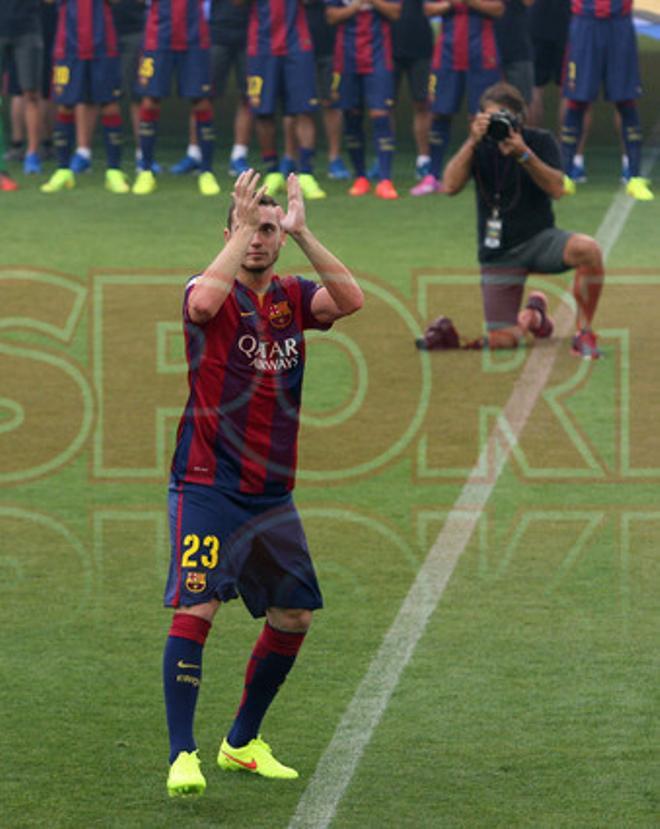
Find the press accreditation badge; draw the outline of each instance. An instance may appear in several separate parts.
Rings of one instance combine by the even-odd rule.
[[[500,217],[499,210],[495,208],[486,222],[484,245],[486,248],[493,249],[499,249],[501,246],[502,232],[502,221]]]

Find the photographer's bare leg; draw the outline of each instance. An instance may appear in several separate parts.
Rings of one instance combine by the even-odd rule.
[[[569,238],[564,251],[564,259],[565,263],[576,269],[572,289],[578,308],[577,315],[577,330],[585,329],[590,330],[604,282],[604,266],[602,252],[599,245],[593,238],[582,234],[574,234]]]

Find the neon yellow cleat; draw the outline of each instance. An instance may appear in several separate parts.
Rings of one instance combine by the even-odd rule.
[[[171,766],[167,781],[167,789],[170,797],[202,795],[205,791],[206,781],[200,769],[200,762],[197,751],[189,752],[181,751]]]
[[[326,193],[321,188],[315,178],[310,173],[301,173],[298,178],[303,196],[308,200],[314,200],[326,198]]]
[[[564,191],[564,195],[571,196],[576,195],[576,185],[574,181],[568,176],[564,174],[563,185]]]
[[[220,186],[216,178],[212,172],[207,171],[200,174],[198,178],[198,182],[199,192],[204,196],[214,196],[219,194],[221,190]]]
[[[652,201],[655,197],[649,187],[649,180],[642,177],[632,177],[628,182],[626,188],[626,194],[639,201]]]
[[[105,188],[115,194],[126,194],[130,192],[130,188],[125,175],[120,169],[107,169],[105,176]]]
[[[40,189],[42,193],[50,194],[58,192],[65,189],[72,190],[75,186],[75,177],[72,171],[68,168],[58,168],[51,177]]]
[[[148,195],[152,193],[156,190],[157,186],[156,178],[151,170],[144,170],[139,172],[134,182],[132,189],[132,193],[136,195]]]
[[[221,744],[217,761],[220,768],[226,771],[245,771],[273,779],[296,779],[299,775],[295,769],[285,766],[273,757],[271,747],[259,737],[257,737],[241,748],[233,748],[224,737]]]
[[[284,175],[280,172],[272,172],[267,174],[264,181],[267,195],[273,197],[279,192],[285,189],[285,180]]]

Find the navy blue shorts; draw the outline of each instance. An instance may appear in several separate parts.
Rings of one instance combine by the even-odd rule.
[[[174,607],[200,604],[215,599],[225,602],[240,596],[254,618],[264,616],[268,607],[318,609],[324,605],[300,519],[290,494],[282,496],[257,496],[226,492],[209,486],[171,482],[169,490],[169,509],[171,548],[171,559],[164,600],[166,606]]]
[[[149,97],[160,99],[169,97],[172,87],[172,77],[176,74],[178,96],[198,100],[212,95],[211,70],[211,49],[191,48],[185,51],[163,50],[144,50],[140,57],[135,88],[135,94],[140,97]]]
[[[271,56],[267,55],[247,56],[247,92],[249,103],[255,115],[260,116],[274,115],[277,109],[278,101],[282,102],[284,114],[289,115],[313,112],[318,106],[315,79],[316,69],[314,55],[312,51],[291,53],[285,56]]]
[[[636,36],[631,16],[627,17],[597,20],[574,15],[570,24],[563,89],[563,95],[573,101],[588,102],[596,100],[603,84],[606,100],[615,102],[635,99],[642,95]]]
[[[429,82],[429,97],[431,105],[431,109],[434,114],[450,115],[458,112],[467,89],[467,107],[470,114],[476,113],[479,108],[479,101],[486,88],[502,80],[501,69],[479,69],[463,71],[442,68],[432,71]]]
[[[119,57],[100,57],[88,60],[74,58],[56,61],[53,67],[53,78],[52,87],[53,99],[59,106],[72,107],[79,103],[107,104],[117,100],[121,95],[121,73]]]
[[[394,104],[394,74],[391,70],[381,67],[368,74],[349,73],[338,76],[338,80],[333,80],[333,85],[337,84],[337,92],[342,110],[362,109],[375,110],[389,110]]]

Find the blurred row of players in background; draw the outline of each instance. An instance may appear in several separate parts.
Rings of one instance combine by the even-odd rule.
[[[529,106],[529,123],[540,126],[544,118],[543,91],[551,82],[562,86],[560,136],[568,193],[586,178],[583,149],[591,106],[604,87],[605,98],[613,103],[622,146],[622,173],[629,195],[646,201],[654,197],[640,173],[642,139],[637,104],[641,92],[635,31],[631,20],[634,0],[239,0],[4,0],[0,4],[0,71],[11,102],[11,145],[4,158],[23,161],[25,174],[41,174],[43,161],[55,157],[58,167],[41,189],[48,194],[75,187],[75,176],[92,166],[92,135],[100,114],[106,149],[106,188],[113,192],[147,195],[156,190],[159,168],[155,155],[161,101],[169,96],[176,76],[178,95],[191,100],[189,145],[182,160],[170,169],[175,174],[195,173],[203,196],[221,192],[213,171],[214,105],[234,82],[237,91],[229,169],[233,176],[254,165],[262,169],[271,196],[283,189],[287,173],[297,170],[306,199],[326,197],[315,175],[316,113],[320,109],[328,157],[324,172],[336,180],[352,176],[341,155],[342,144],[353,172],[349,194],[363,197],[373,189],[378,198],[397,199],[391,168],[395,145],[393,110],[402,82],[407,82],[412,103],[412,131],[417,151],[412,196],[442,193],[442,170],[453,118],[467,98],[468,113],[475,114],[482,91],[503,77],[519,89]],[[135,140],[136,178],[131,188],[121,166],[123,126],[121,99]],[[374,162],[367,170],[365,122],[371,122]],[[262,161],[247,159],[254,130]],[[0,189],[11,190],[17,186],[0,166]],[[283,149],[278,151],[278,117],[283,116]]]

